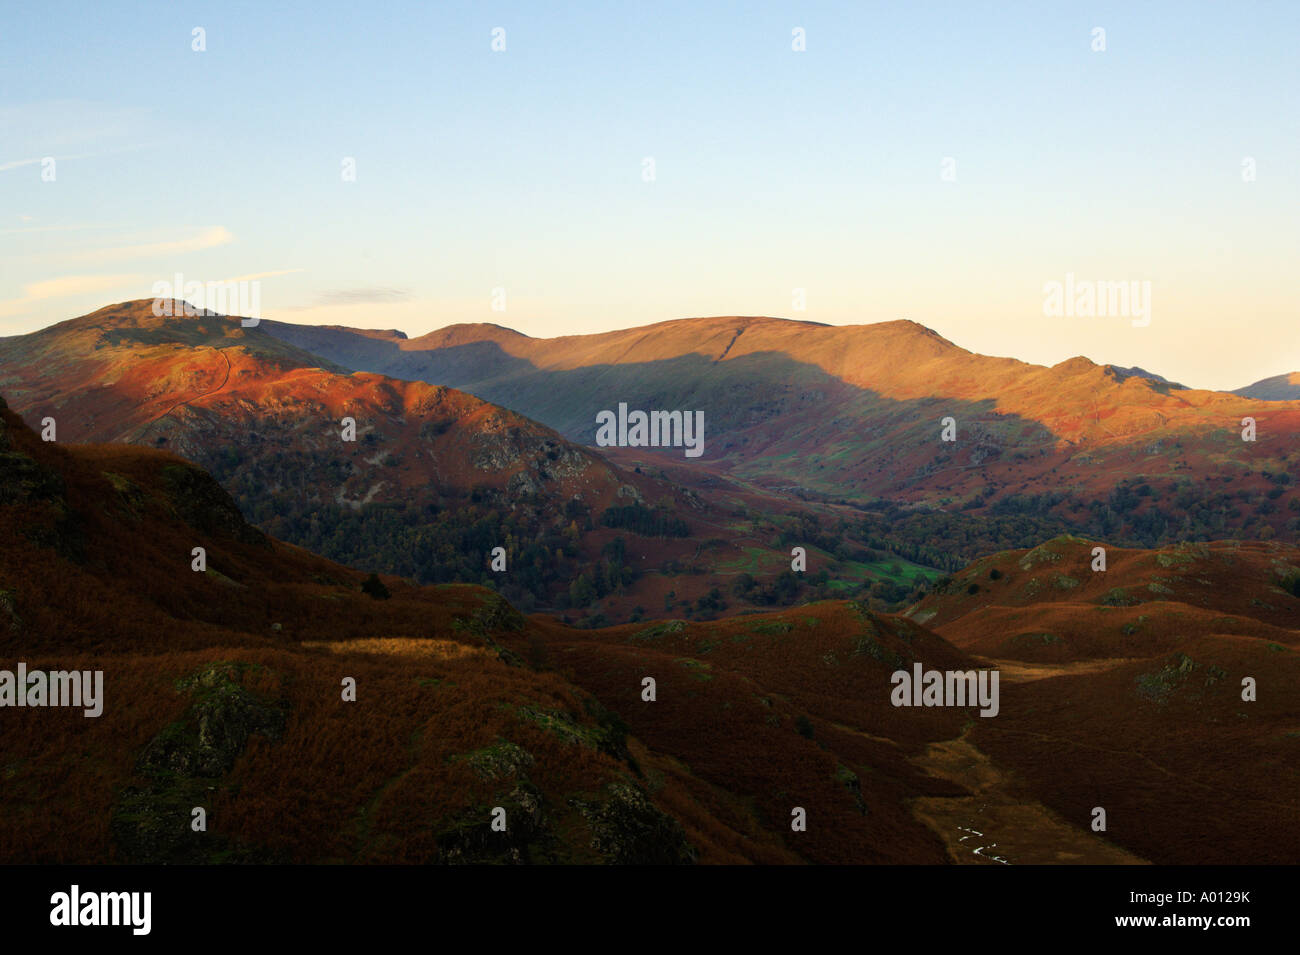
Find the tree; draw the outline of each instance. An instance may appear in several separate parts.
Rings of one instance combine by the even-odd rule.
[[[373,599],[389,599],[391,595],[387,588],[373,571],[361,586],[362,592],[366,593]]]
[[[578,578],[571,584],[569,594],[574,607],[580,608],[588,606],[594,599],[596,595],[594,586],[586,574],[580,574]]]

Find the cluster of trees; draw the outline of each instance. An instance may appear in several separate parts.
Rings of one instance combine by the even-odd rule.
[[[852,536],[879,555],[894,554],[916,564],[948,571],[961,569],[973,560],[988,553],[1034,546],[1065,531],[1065,523],[1058,517],[1036,513],[1009,513],[982,515],[960,512],[918,509],[888,501],[874,501],[869,504],[854,504],[863,515],[851,530]]]
[[[684,520],[676,516],[666,507],[649,508],[635,503],[627,505],[611,507],[602,514],[601,523],[606,527],[629,530],[642,536],[670,538],[681,538],[689,535],[689,527]]]
[[[583,609],[608,595],[621,593],[636,580],[637,574],[626,562],[626,542],[621,536],[603,546],[601,559],[590,572],[583,572],[569,585],[568,590],[557,595],[556,605],[561,609]]]
[[[597,516],[575,499],[558,508],[547,498],[505,501],[499,492],[479,487],[465,495],[351,507],[319,502],[319,489],[344,482],[353,465],[347,459],[303,458],[291,451],[265,450],[259,454],[225,446],[203,462],[233,494],[245,515],[268,533],[347,565],[411,578],[421,583],[470,582],[495,588],[525,612],[540,608],[589,610],[606,597],[625,593],[638,577],[627,561],[625,538],[617,536],[595,559],[579,545],[596,524],[647,537],[685,538],[690,526],[669,507],[630,503],[613,506]],[[1063,490],[1007,495],[978,514],[968,510],[930,510],[888,501],[852,502],[842,517],[795,511],[756,521],[754,534],[784,554],[796,545],[819,550],[841,563],[877,565],[896,558],[950,573],[991,552],[1031,547],[1067,531],[1125,546],[1158,546],[1182,539],[1210,539],[1242,534],[1267,538],[1279,527],[1300,533],[1300,504],[1289,472],[1263,472],[1263,488],[1228,485],[1223,477],[1122,480],[1104,498],[1080,497]],[[854,596],[890,610],[917,598],[925,584],[904,580],[897,566],[880,579],[862,580],[833,564],[805,575],[788,571],[762,580],[747,573],[685,605],[686,611],[707,615],[723,612],[729,599],[754,607],[786,606],[807,600]],[[487,556],[498,545],[507,548],[508,574],[492,573]],[[686,572],[710,572],[708,560],[698,555]],[[669,575],[685,570],[670,558],[660,570]]]
[[[786,570],[766,582],[760,582],[750,573],[741,573],[734,580],[731,587],[733,596],[756,606],[788,606],[796,602],[801,590],[801,580],[792,570]],[[823,569],[819,575],[830,576]]]
[[[993,503],[984,514],[913,509],[883,501],[852,505],[868,512],[851,534],[870,548],[898,555],[919,564],[949,571],[958,570],[979,556],[999,551],[1032,547],[1063,532],[1101,539],[1123,546],[1157,547],[1183,540],[1203,540],[1237,536],[1269,538],[1274,533],[1272,525],[1279,523],[1291,532],[1300,530],[1300,519],[1277,520],[1284,507],[1300,515],[1300,500],[1292,493],[1287,501],[1280,500],[1293,487],[1290,474],[1269,471],[1262,476],[1274,486],[1265,491],[1242,488],[1227,490],[1211,481],[1195,482],[1187,477],[1162,483],[1136,477],[1120,481],[1105,498],[1082,497],[1065,491],[1007,495]],[[817,546],[825,547],[824,533]]]
[[[820,600],[853,598],[862,601],[877,610],[895,610],[917,600],[928,590],[923,580],[913,584],[878,578],[858,581],[856,588],[832,587],[832,577],[825,568],[803,580],[791,571],[786,571],[766,582],[759,582],[750,574],[739,574],[732,584],[732,595],[756,607],[783,606]]]
[[[526,612],[540,606],[554,606],[558,595],[566,592],[581,561],[578,544],[583,529],[577,518],[546,520],[542,506],[507,509],[466,499],[436,503],[398,502],[367,505],[358,509],[330,504],[311,503],[289,495],[270,496],[238,489],[235,497],[246,516],[268,533],[343,564],[414,579],[421,584],[463,582],[493,587]],[[489,553],[497,546],[506,547],[508,574],[493,573],[489,565]],[[608,573],[603,563],[597,572]]]
[[[1179,540],[1203,540],[1237,536],[1269,538],[1275,533],[1269,517],[1280,512],[1278,501],[1286,492],[1292,480],[1289,474],[1264,472],[1263,477],[1274,486],[1265,491],[1248,488],[1226,489],[1212,479],[1196,482],[1188,477],[1169,481],[1158,487],[1141,478],[1127,479],[1118,483],[1105,501],[1093,500],[1086,504],[1074,500],[1066,505],[1083,513],[1075,515],[1076,533],[1106,539],[1125,546],[1157,547]],[[1286,506],[1300,512],[1300,501],[1293,495]]]
[[[977,516],[959,512],[917,509],[889,501],[856,502],[842,501],[860,513],[856,519],[828,519],[806,512],[787,513],[781,526],[763,525],[756,533],[770,533],[772,547],[786,551],[793,546],[812,546],[827,552],[837,560],[871,564],[893,557],[936,569],[952,571],[964,567],[973,560],[988,553],[1033,546],[1064,532],[1065,524],[1058,518],[1019,515]]]
[[[583,556],[579,542],[594,527],[591,509],[578,500],[566,501],[558,514],[553,502],[542,498],[504,500],[500,493],[488,488],[475,488],[463,496],[422,494],[408,500],[369,504],[358,508],[319,501],[320,488],[343,484],[353,467],[349,460],[275,450],[251,455],[238,448],[227,447],[213,452],[203,463],[232,494],[248,519],[270,534],[346,565],[409,578],[423,584],[453,582],[475,583],[494,588],[525,612],[538,608],[584,608],[609,595],[623,592],[637,578],[627,559],[622,536],[607,544],[598,560]],[[633,503],[610,508],[599,517],[600,524],[645,536],[682,538],[689,534],[688,524],[669,509]],[[489,553],[497,546],[506,548],[508,573],[494,573],[489,566]]]

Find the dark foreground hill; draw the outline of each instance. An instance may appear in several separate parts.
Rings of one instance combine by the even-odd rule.
[[[102,670],[102,715],[88,719],[79,708],[0,707],[0,859],[11,862],[429,862],[784,863],[1289,862],[1300,850],[1300,657],[1294,616],[1300,555],[1285,546],[1219,544],[1154,553],[1113,551],[1105,582],[1084,578],[1089,543],[1064,541],[975,564],[905,616],[874,613],[860,602],[826,601],[718,621],[658,620],[599,630],[575,630],[544,616],[523,617],[491,591],[464,585],[413,586],[391,576],[376,580],[267,537],[244,522],[230,497],[202,470],[166,452],[125,446],[63,446],[43,442],[6,407],[0,411],[0,671]],[[923,670],[999,673],[997,715],[984,718],[978,705],[895,707],[891,674]],[[1106,830],[1092,829],[1097,808],[1106,810]],[[1242,699],[1245,679],[1258,685],[1255,699]],[[504,811],[505,831],[491,828],[496,809]]]
[[[942,861],[939,837],[907,813],[901,799],[916,787],[930,788],[920,771],[894,759],[876,806],[900,831],[886,842],[855,822],[853,836],[830,837],[834,819],[860,819],[858,787],[835,781],[838,758],[796,730],[799,703],[770,701],[735,715],[769,740],[763,763],[744,779],[704,779],[679,756],[656,750],[629,733],[624,719],[558,672],[536,667],[540,644],[569,629],[526,619],[489,590],[459,585],[415,587],[391,577],[367,584],[363,575],[267,537],[244,522],[232,500],[204,471],[166,452],[125,446],[62,446],[41,441],[12,411],[0,406],[0,668],[103,672],[102,716],[87,719],[80,708],[0,707],[0,859],[10,862],[675,862]],[[657,707],[680,714],[679,732],[722,754],[738,742],[695,725],[683,703],[692,689],[674,685],[679,665],[651,659],[666,684]],[[791,799],[817,807],[819,836],[801,841],[788,827]],[[858,670],[883,685],[883,663],[864,656]],[[941,660],[960,656],[930,636],[924,648]],[[195,808],[206,812],[207,831],[192,830]],[[505,810],[506,831],[490,828],[497,807]],[[355,703],[343,700],[346,680],[355,680]],[[203,548],[206,567],[196,570],[194,548]]]

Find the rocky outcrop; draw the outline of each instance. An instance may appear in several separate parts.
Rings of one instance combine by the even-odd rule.
[[[190,526],[207,534],[235,539],[247,543],[269,546],[269,542],[261,532],[247,524],[231,496],[206,472],[197,467],[177,464],[164,467],[162,471],[169,502],[179,517]]]
[[[607,785],[604,799],[591,801],[577,799],[571,800],[592,827],[592,846],[608,864],[633,865],[669,865],[694,864],[697,852],[689,843],[680,824],[655,806],[642,789],[627,782],[620,781]]]
[[[288,716],[285,704],[256,695],[241,684],[249,664],[214,663],[178,683],[178,690],[191,694],[192,702],[182,718],[166,727],[146,745],[137,762],[136,773],[147,782],[128,789],[120,796],[112,821],[112,830],[120,861],[143,864],[193,864],[229,861],[269,862],[276,861],[253,847],[237,846],[213,831],[195,832],[191,827],[195,807],[211,811],[214,791],[220,790],[253,734],[278,742],[284,731]]]

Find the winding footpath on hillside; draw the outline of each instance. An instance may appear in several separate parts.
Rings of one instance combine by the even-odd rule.
[[[208,391],[179,400],[157,415],[140,425],[136,440],[146,432],[151,425],[172,413],[177,408],[183,405],[188,405],[195,401],[220,393],[228,385],[232,368],[224,349],[214,349],[225,361],[225,372],[221,383],[215,388]],[[116,440],[127,442],[131,440],[125,434]]]

